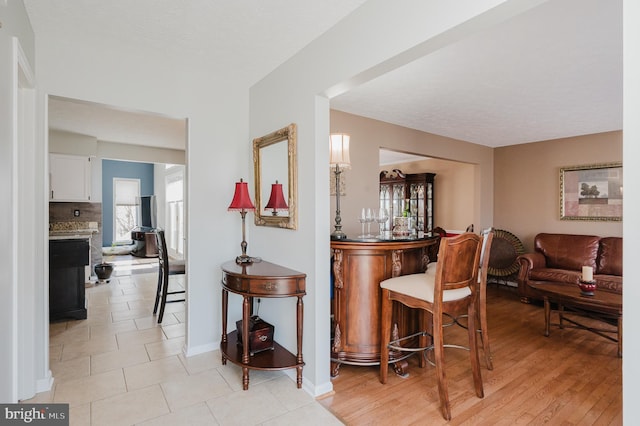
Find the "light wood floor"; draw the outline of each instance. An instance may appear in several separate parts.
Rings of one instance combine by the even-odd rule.
[[[617,357],[617,344],[587,331],[567,328],[552,327],[550,337],[543,337],[544,319],[542,306],[521,304],[514,289],[493,285],[488,290],[488,318],[494,370],[482,369],[485,396],[481,399],[476,397],[473,388],[468,352],[457,349],[446,349],[445,354],[453,419],[448,424],[485,425],[543,424],[562,425],[622,425],[622,359]],[[339,376],[333,380],[334,394],[319,401],[347,425],[430,425],[447,424],[440,414],[435,369],[430,366],[420,369],[414,356],[410,361],[409,378],[401,378],[390,371],[387,385],[382,385],[378,380],[378,367],[361,367],[342,365]],[[445,337],[446,341],[464,344],[466,337],[465,331],[458,327],[448,327]],[[557,315],[552,314],[552,322],[557,322]]]

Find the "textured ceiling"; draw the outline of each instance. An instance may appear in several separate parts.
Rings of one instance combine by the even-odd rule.
[[[622,0],[552,0],[508,21],[451,45],[332,99],[331,108],[427,132],[494,147],[622,129]],[[229,74],[246,79],[248,86],[263,77],[364,2],[366,0],[278,0],[268,1],[187,0],[179,2],[164,0],[47,0],[24,0],[36,37],[53,37],[61,42],[68,39],[125,41],[180,57],[216,58],[204,65],[220,75]],[[115,142],[147,144],[184,149],[184,138],[174,142],[147,134],[156,128],[165,130],[183,122],[177,119],[160,125],[161,117],[149,118],[152,128],[134,129],[127,126],[147,120],[127,119],[123,111],[89,110],[91,105],[52,100],[50,127],[90,135]],[[72,119],[73,115],[92,118],[81,123]],[[176,133],[185,134],[179,125]]]
[[[100,45],[105,42],[117,44],[135,44],[143,49],[158,49],[174,57],[203,64],[211,72],[223,78],[245,79],[249,86],[266,75],[363,3],[366,0],[274,0],[264,1],[242,0],[134,0],[24,0],[36,37],[55,39],[61,44],[68,40],[82,40],[90,45]],[[52,98],[49,103],[49,124],[52,129],[88,135],[104,141],[179,149],[185,149],[185,122],[142,112],[125,111],[119,108],[60,98]]]
[[[330,100],[331,108],[436,134],[492,147],[496,147],[622,129],[622,0],[553,0],[488,30],[458,42]]]
[[[176,57],[197,58],[216,73],[246,79],[251,84],[263,77],[362,4],[366,0],[270,0],[266,1],[246,0],[61,0],[23,0],[36,36],[86,40],[87,44],[94,40],[110,40],[116,44],[137,45],[147,49],[160,50]]]

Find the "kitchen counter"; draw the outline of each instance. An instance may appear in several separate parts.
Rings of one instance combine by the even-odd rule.
[[[94,234],[98,231],[85,231],[80,230],[72,232],[49,232],[49,240],[75,239],[89,239]]]
[[[72,239],[89,239],[93,234],[97,234],[99,231],[97,222],[79,222],[53,222],[49,224],[49,240]]]

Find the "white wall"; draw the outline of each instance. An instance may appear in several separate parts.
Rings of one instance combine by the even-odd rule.
[[[140,145],[119,143],[97,140],[96,137],[61,131],[49,130],[49,152],[77,155],[92,156],[101,159],[109,159],[127,161],[132,161],[175,164],[185,164],[185,151],[172,149],[158,148]]]
[[[32,138],[28,145],[20,144],[25,129],[20,127],[16,119],[24,116],[24,112],[18,109],[24,102],[24,91],[17,90],[21,80],[16,59],[16,46],[20,46],[24,54],[25,66],[33,70],[35,62],[34,37],[22,1],[0,2],[0,119],[0,208],[0,234],[4,242],[0,247],[0,339],[0,402],[15,402],[20,397],[34,393],[36,388],[35,380],[46,375],[43,357],[35,357],[26,352],[46,351],[43,330],[43,315],[42,296],[34,293],[34,278],[42,275],[44,252],[42,234],[43,221],[33,223],[36,215],[43,210],[43,197],[38,200],[33,197],[34,188],[27,186],[43,179],[42,156],[36,153]],[[30,256],[29,274],[25,273],[24,266],[27,260],[23,254],[29,248]],[[35,91],[29,94],[35,104]],[[26,235],[18,235],[27,229],[32,229]],[[19,194],[19,189],[24,189],[25,193]]]
[[[640,215],[640,187],[636,185],[626,185],[624,193],[625,200],[623,208],[623,217],[624,253],[623,257],[625,281],[632,284],[625,287],[623,296],[624,312],[623,321],[624,339],[623,356],[625,360],[623,364],[623,420],[626,425],[636,423],[640,417],[640,407],[637,402],[637,397],[640,393],[640,363],[635,361],[640,353],[640,334],[636,331],[640,323],[640,310],[634,308],[640,298],[640,286],[634,284],[640,281],[640,272],[635,266],[638,254],[637,242],[640,237],[640,223],[637,219]],[[624,0],[623,29],[624,62],[623,69],[624,102],[623,107],[623,155],[624,163],[623,172],[625,182],[640,182],[640,168],[636,166],[640,155],[640,121],[638,117],[640,113],[640,35],[640,26],[636,25],[640,17],[640,3],[635,0]]]
[[[41,90],[47,94],[101,103],[125,108],[159,113],[174,118],[189,118],[187,153],[188,206],[187,213],[188,235],[187,239],[188,321],[186,348],[188,354],[217,349],[221,333],[220,308],[220,264],[236,255],[239,242],[240,216],[226,212],[233,193],[234,183],[239,177],[248,175],[251,163],[251,142],[248,136],[248,88],[240,82],[217,80],[214,74],[181,58],[173,61],[162,52],[138,51],[132,45],[112,44],[116,41],[86,38],[82,40],[62,40],[53,36],[38,40],[37,73]]]

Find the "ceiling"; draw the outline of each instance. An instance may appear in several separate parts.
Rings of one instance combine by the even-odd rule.
[[[23,0],[36,37],[60,40],[81,40],[99,47],[107,43],[124,43],[146,49],[160,50],[185,61],[197,61],[221,77],[245,78],[248,86],[259,80],[367,0],[271,0],[267,2],[215,0],[187,0],[177,2],[173,0]],[[61,98],[51,98],[49,104],[49,125],[51,129],[89,135],[103,141],[178,149],[185,149],[185,121],[138,111],[127,111],[109,106]]]
[[[405,163],[425,160],[431,158],[426,156],[407,153],[381,148],[379,151],[379,165],[382,166],[388,165]]]
[[[425,57],[331,99],[331,108],[419,130],[491,147],[496,147],[622,129],[622,0],[553,0],[492,28],[445,47]],[[252,83],[261,78],[362,4],[366,0],[277,0],[266,3],[259,2],[216,0],[194,0],[179,2],[165,0],[113,1],[81,0],[24,0],[36,37],[81,37],[88,40],[109,38],[163,49],[169,54],[216,58],[216,64],[230,64],[222,73],[232,71]],[[95,136],[100,140],[184,149],[184,121],[59,98],[51,99],[49,123],[52,128]]]
[[[49,96],[49,129],[63,131],[95,137],[101,141],[132,144],[160,148],[184,150],[187,132],[187,124],[185,119],[176,119],[146,112],[125,110],[110,106],[58,97]]]
[[[419,130],[491,147],[504,146],[622,129],[622,0],[552,0],[501,24],[446,47],[399,69],[367,83],[331,100],[331,108]]]

